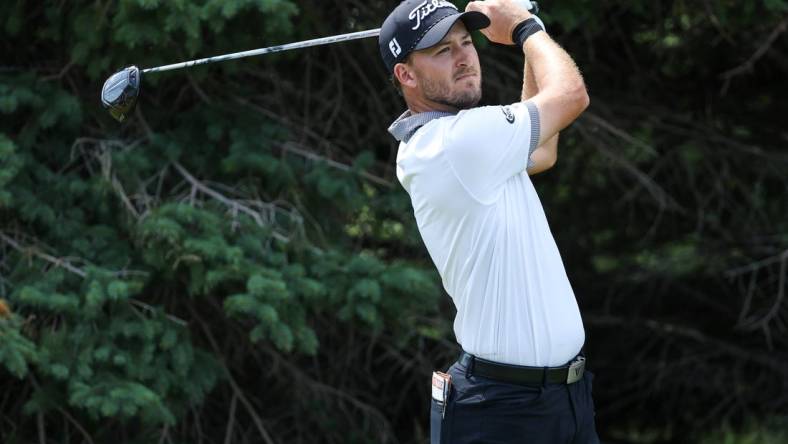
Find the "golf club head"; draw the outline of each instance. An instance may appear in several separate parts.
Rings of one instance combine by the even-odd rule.
[[[139,94],[141,73],[137,67],[132,65],[123,69],[109,77],[105,82],[102,89],[101,99],[103,105],[117,121],[123,122],[126,118],[133,110]]]

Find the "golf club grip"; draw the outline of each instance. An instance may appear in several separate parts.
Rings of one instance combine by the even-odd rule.
[[[280,45],[234,53],[189,61],[145,69],[141,70],[142,73],[152,73],[172,70],[216,62],[224,61],[265,54],[334,43],[364,38],[377,37],[380,33],[380,28],[370,30],[344,34],[333,36]]]

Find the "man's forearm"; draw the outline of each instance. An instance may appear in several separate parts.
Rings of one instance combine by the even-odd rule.
[[[526,170],[529,175],[538,174],[551,168],[557,163],[557,147],[559,138],[559,134],[556,134],[534,150],[530,157],[530,159],[532,166],[527,168]]]
[[[521,100],[525,101],[536,95],[538,92],[538,87],[536,83],[534,75],[533,70],[527,60],[525,60],[523,71],[523,84],[521,96]]]
[[[555,136],[538,146],[530,156],[530,160],[533,166],[526,169],[529,175],[537,174],[551,168],[557,162],[557,157],[558,133]],[[521,96],[522,101],[528,100],[537,94],[539,90],[535,80],[533,70],[527,60],[524,62],[523,85]]]
[[[567,52],[555,42],[544,32],[537,32],[525,41],[523,48],[528,69],[532,70],[536,92],[550,90],[555,91],[569,99],[573,99],[575,94],[580,93],[585,94],[585,86],[578,68]],[[531,91],[531,86],[526,84],[529,88],[529,94]]]
[[[536,20],[529,22],[533,17],[528,11],[511,0],[489,0],[485,1],[470,1],[466,7],[466,11],[477,11],[487,15],[491,24],[480,31],[491,41],[503,44],[512,44],[516,39],[521,46],[528,64],[533,70],[534,78],[538,93],[529,99],[538,109],[540,116],[539,142],[544,143],[573,122],[588,106],[590,102],[583,80],[577,67],[569,55],[542,30],[533,28]],[[531,93],[529,82],[525,82],[526,95]]]

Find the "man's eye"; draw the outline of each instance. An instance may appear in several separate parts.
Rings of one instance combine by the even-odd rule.
[[[445,53],[449,51],[449,48],[447,47],[445,47],[441,49],[438,52],[438,54],[441,54]]]

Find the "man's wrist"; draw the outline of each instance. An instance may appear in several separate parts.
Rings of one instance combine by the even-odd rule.
[[[544,31],[543,27],[533,16],[517,24],[512,32],[512,40],[514,44],[522,48],[526,40],[532,35],[540,31]]]

